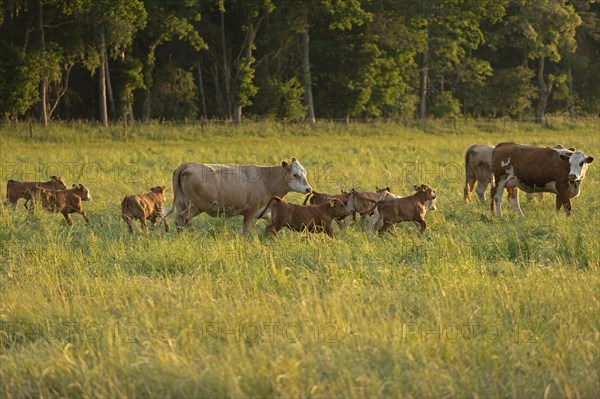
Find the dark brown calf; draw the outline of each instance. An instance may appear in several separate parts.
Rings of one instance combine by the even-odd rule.
[[[25,199],[25,206],[27,209],[29,203],[32,199],[32,195],[42,188],[50,190],[64,190],[67,188],[61,178],[56,176],[51,176],[49,180],[45,182],[23,182],[12,180],[8,180],[7,185],[7,204],[11,204],[15,209],[18,200],[22,198]]]
[[[157,222],[157,218],[164,216],[163,204],[165,200],[164,194],[166,186],[151,187],[149,193],[141,195],[131,195],[124,197],[121,206],[123,220],[128,224],[130,233],[133,233],[133,218],[140,221],[142,229],[148,231],[147,220],[150,220],[154,228]],[[168,221],[165,218],[165,231],[169,231]]]
[[[338,199],[332,198],[326,203],[319,205],[309,205],[305,206],[290,203],[275,195],[269,202],[259,217],[260,219],[270,208],[271,212],[271,223],[265,229],[265,234],[276,234],[281,228],[286,227],[295,231],[324,232],[333,238],[332,221],[337,218],[342,218],[350,215],[343,202]]]
[[[78,213],[83,216],[87,223],[91,223],[89,219],[82,207],[82,201],[88,201],[92,199],[88,189],[81,184],[77,185],[75,183],[71,189],[63,190],[49,190],[42,188],[37,190],[37,194],[32,194],[34,201],[38,194],[43,208],[49,211],[57,213],[62,213],[69,226],[73,224],[70,216],[71,213]]]
[[[373,221],[373,226],[378,229],[379,233],[382,234],[397,223],[405,221],[412,221],[420,227],[420,233],[424,232],[426,228],[425,216],[426,212],[432,203],[437,197],[436,191],[424,184],[418,186],[414,186],[416,193],[407,197],[386,199],[379,202],[376,207],[377,209],[378,220]]]

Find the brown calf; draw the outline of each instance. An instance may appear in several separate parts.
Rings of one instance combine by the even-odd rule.
[[[273,196],[259,217],[260,219],[269,208],[271,212],[271,223],[265,228],[265,234],[276,234],[281,228],[286,227],[295,231],[324,232],[333,238],[332,221],[337,218],[349,216],[350,214],[341,200],[333,198],[321,205],[310,205],[306,206],[294,204],[288,202],[279,197]]]
[[[142,229],[148,231],[147,220],[150,220],[154,228],[157,222],[157,218],[164,216],[163,204],[165,200],[164,193],[166,188],[164,185],[150,188],[150,193],[139,195],[131,195],[124,197],[121,206],[123,220],[128,224],[130,233],[133,233],[133,223],[132,219],[139,219]],[[165,218],[165,231],[169,231],[168,221]]]
[[[23,182],[12,180],[8,180],[7,185],[7,204],[11,204],[15,209],[18,200],[22,198],[25,199],[25,206],[27,209],[29,202],[33,199],[32,195],[42,188],[50,190],[64,190],[67,188],[61,178],[56,176],[51,176],[49,180],[45,182]]]
[[[420,233],[424,232],[426,228],[425,216],[426,212],[437,197],[436,191],[424,184],[418,186],[414,186],[416,193],[407,197],[386,199],[377,203],[376,208],[379,219],[373,222],[373,226],[377,228],[381,235],[397,223],[405,221],[412,221],[418,226],[420,226]]]
[[[62,213],[69,226],[73,224],[70,216],[71,213],[78,213],[83,216],[87,223],[91,223],[89,219],[82,207],[82,201],[88,201],[92,199],[88,189],[81,184],[77,185],[74,184],[71,189],[63,190],[48,190],[43,188],[36,190],[41,200],[42,207],[49,211],[57,213]],[[32,197],[34,200],[37,195],[32,193]]]

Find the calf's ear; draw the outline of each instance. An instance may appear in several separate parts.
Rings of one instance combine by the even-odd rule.
[[[72,188],[76,188],[77,187],[75,183],[74,185],[73,183]]]
[[[289,164],[285,161],[281,161],[283,162],[281,164],[283,168],[286,168],[288,165]]]
[[[163,192],[166,191],[166,185],[162,185],[161,188]]]
[[[416,185],[414,185],[414,188],[417,192],[420,191],[418,186]]]
[[[334,200],[330,200],[329,203],[330,207],[332,207],[332,209],[335,205],[335,204]]]
[[[297,158],[296,157],[292,157],[292,163],[297,162]]]

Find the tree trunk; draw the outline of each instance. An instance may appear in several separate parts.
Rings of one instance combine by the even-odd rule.
[[[225,34],[224,11],[221,11],[221,42],[222,52],[223,72],[225,89],[225,93],[224,97],[225,101],[225,115],[224,115],[226,119],[231,119],[231,114],[232,110],[231,106],[232,104],[231,81],[230,68],[227,60],[227,56]]]
[[[545,82],[544,75],[545,57],[543,56],[539,58],[538,69],[538,83],[540,88],[539,99],[537,106],[535,115],[535,119],[537,123],[543,124],[544,116],[548,100],[552,91],[553,82],[551,80],[548,84]]]
[[[426,37],[425,47],[421,58],[420,79],[420,100],[418,112],[418,119],[426,119],[426,107],[427,87],[429,78],[428,77],[428,58],[429,54],[428,35],[428,28],[426,25],[425,29]]]
[[[144,80],[145,86],[143,98],[142,103],[142,122],[149,122],[151,118],[151,95],[152,79],[152,75],[153,65],[145,65],[144,72]]]
[[[199,84],[199,88],[202,110],[201,120],[206,120],[207,118],[207,113],[205,97],[203,82],[203,80],[202,71],[200,58],[198,58],[197,61],[197,67]]]
[[[103,56],[105,65],[106,87],[108,102],[109,107],[109,111],[111,118],[116,118],[115,105],[110,75],[110,72],[106,48],[105,47]]]
[[[37,36],[39,49],[41,52],[45,51],[45,39],[43,23],[43,9],[42,0],[36,0],[36,16],[35,14]],[[46,102],[47,82],[43,77],[39,84],[39,95],[40,99],[39,108],[39,121],[42,126],[47,126],[48,122],[47,106]]]
[[[571,56],[569,56],[568,59],[568,77],[569,97],[569,102],[568,111],[571,116],[575,116],[574,97],[573,87],[572,68]]]
[[[101,32],[100,37],[100,51],[101,57],[100,64],[98,68],[98,82],[100,115],[99,116],[100,121],[104,127],[108,127],[107,103],[106,88],[106,79],[105,68],[106,64],[104,56],[105,54],[105,37],[104,32]]]
[[[305,121],[313,124],[316,122],[313,99],[311,77],[309,53],[309,29],[307,24],[305,30],[301,32],[302,46],[303,71],[304,81],[304,102],[306,109]]]

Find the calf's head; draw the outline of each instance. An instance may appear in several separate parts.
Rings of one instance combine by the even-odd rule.
[[[346,207],[344,203],[340,199],[334,198],[328,198],[328,204],[327,206],[330,212],[330,213],[333,218],[344,218],[351,215],[351,214]]]
[[[52,175],[47,183],[49,183],[54,189],[59,190],[66,190],[67,188],[65,184],[60,177]]]
[[[574,197],[578,196],[580,192],[580,185],[587,171],[588,165],[593,162],[594,158],[586,156],[582,151],[577,150],[570,154],[561,154],[562,159],[569,164],[569,170],[568,181],[570,194]]]
[[[83,201],[89,201],[93,198],[92,197],[89,191],[84,185],[80,184],[76,185],[77,184],[73,184],[72,189]]]
[[[296,158],[294,157],[290,163],[282,160],[282,167],[284,168],[286,181],[290,190],[296,192],[307,194],[311,192],[312,190],[311,186],[308,183],[306,178],[307,174],[306,171]]]
[[[149,191],[152,193],[156,194],[160,200],[160,202],[164,203],[165,202],[165,198],[164,194],[166,190],[166,186],[162,185],[163,186],[158,186],[150,188]]]
[[[417,194],[421,194],[424,198],[424,202],[428,202],[431,201],[430,204],[433,204],[433,201],[437,199],[437,195],[435,190],[432,188],[424,184],[419,185],[421,186],[417,186],[415,185],[414,187],[417,192]]]

